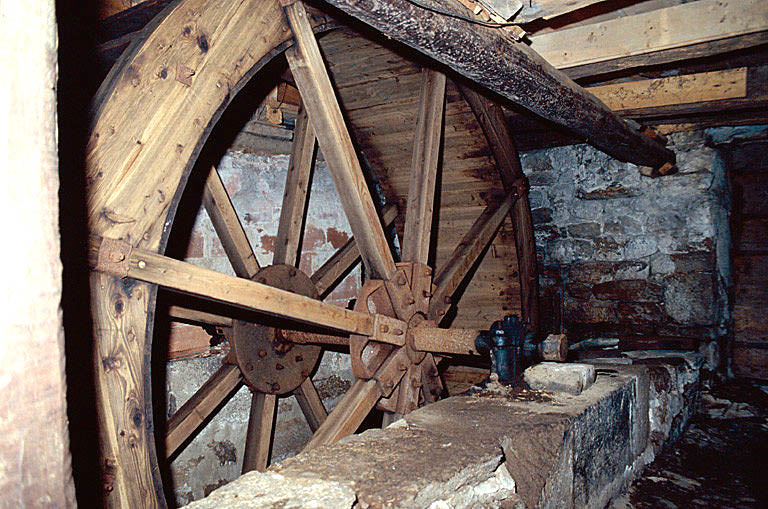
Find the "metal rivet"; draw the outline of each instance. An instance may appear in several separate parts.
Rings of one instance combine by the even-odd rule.
[[[146,268],[146,262],[142,260],[141,259],[138,263],[138,268],[142,269]]]
[[[264,357],[268,354],[267,353],[265,350],[260,350],[258,353],[259,357],[263,358]]]

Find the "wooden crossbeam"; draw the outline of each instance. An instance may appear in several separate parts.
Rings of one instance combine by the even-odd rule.
[[[531,36],[531,47],[552,64],[573,78],[595,75],[632,67],[653,65],[689,59],[768,43],[768,3],[763,0],[699,0],[648,12]]]
[[[330,80],[305,9],[300,1],[284,7],[284,11],[293,32],[296,44],[286,52],[286,56],[324,157],[329,167],[341,203],[345,211],[365,265],[372,277],[388,280],[395,272],[395,264],[355,150],[348,132]]]
[[[618,159],[655,168],[674,161],[674,154],[659,143],[636,131],[608,108],[573,82],[525,44],[505,36],[503,31],[478,25],[423,9],[405,0],[326,0],[332,5],[373,27],[387,36],[395,39],[448,66],[460,74],[540,116],[569,129],[601,150]],[[458,13],[466,10],[455,0],[446,0],[440,6]]]
[[[92,237],[89,246],[89,260],[93,269],[122,277],[128,277],[165,287],[172,290],[201,297],[205,299],[223,303],[318,327],[325,327],[345,332],[370,336],[373,332],[373,318],[368,314],[351,311],[310,298],[244,279],[216,272],[138,248],[133,249],[126,243],[109,239],[103,245],[101,237]]]
[[[453,294],[460,285],[485,249],[494,238],[502,222],[510,210],[515,199],[511,193],[500,203],[488,206],[473,224],[470,229],[445,263],[436,273],[433,282],[437,289],[433,294],[430,305],[430,318],[439,321],[445,314],[450,305]]]

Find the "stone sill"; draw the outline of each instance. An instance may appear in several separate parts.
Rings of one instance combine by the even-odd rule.
[[[418,410],[384,430],[371,430],[272,466],[268,473],[249,473],[188,507],[431,507],[602,507],[623,490],[664,444],[680,435],[694,411],[702,359],[696,353],[666,353],[662,357],[653,353],[635,354],[631,365],[596,362],[597,378],[594,384],[577,396],[553,392],[526,391],[506,396],[484,393],[451,397]]]

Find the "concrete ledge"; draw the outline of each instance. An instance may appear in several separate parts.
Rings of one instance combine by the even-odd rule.
[[[579,394],[519,390],[504,394],[485,392],[449,398],[418,410],[385,430],[370,430],[327,447],[291,458],[270,468],[270,474],[249,473],[190,507],[238,507],[233,500],[241,500],[268,485],[290,495],[271,505],[260,499],[261,507],[369,507],[604,507],[654,456],[659,447],[682,430],[692,412],[698,387],[699,360],[680,357],[635,359],[631,365],[595,364],[596,382]],[[356,499],[335,498],[328,506],[306,485],[317,479],[317,490],[324,491],[331,485],[346,496],[351,488]]]

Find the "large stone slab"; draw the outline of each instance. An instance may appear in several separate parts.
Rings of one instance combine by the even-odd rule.
[[[653,411],[649,406],[652,390],[651,368],[644,364],[624,365],[595,365],[596,382],[579,394],[522,390],[480,391],[449,398],[418,410],[384,430],[374,429],[271,466],[269,474],[252,473],[213,493],[216,504],[196,507],[238,507],[234,494],[260,490],[257,486],[275,485],[290,498],[279,500],[283,507],[299,507],[319,503],[312,493],[331,485],[345,498],[352,489],[355,507],[604,507],[653,456],[648,438]],[[655,393],[660,406],[666,401],[686,401],[672,398],[662,399]],[[656,434],[676,426],[654,426]],[[685,361],[667,371],[677,373],[680,366],[690,367]],[[349,507],[346,502],[339,500],[337,507]],[[654,392],[662,387],[655,383]]]

